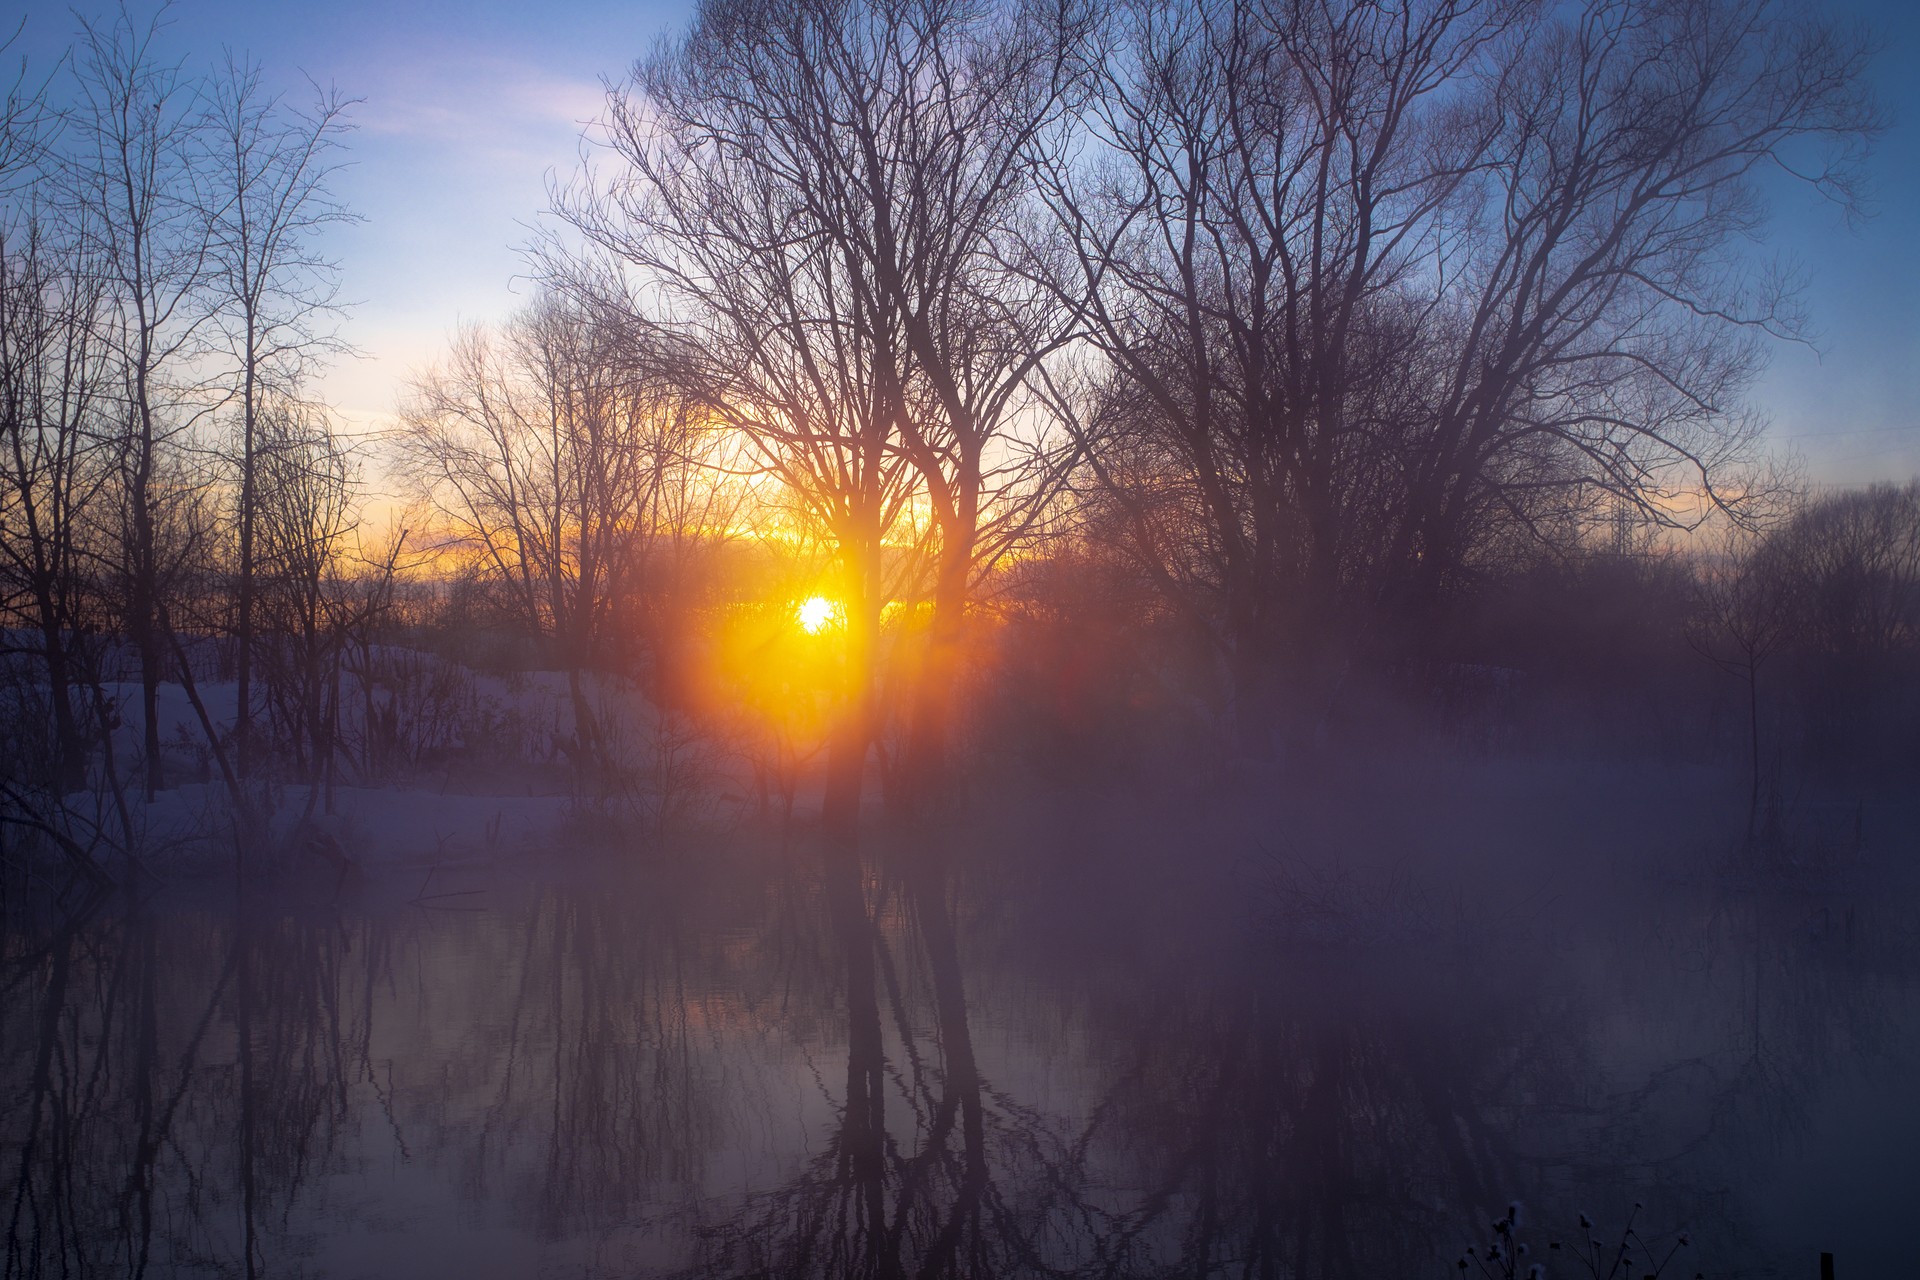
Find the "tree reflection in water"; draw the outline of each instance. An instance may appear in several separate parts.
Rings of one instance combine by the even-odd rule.
[[[6,1277],[381,1273],[367,1252],[406,1233],[481,1276],[562,1264],[585,1275],[814,1276],[1359,1276],[1436,1274],[1518,1193],[1540,1223],[1614,1214],[1635,1197],[1735,1262],[1760,1225],[1742,1216],[1744,1180],[1777,1163],[1841,1070],[1893,1098],[1911,1066],[1915,951],[1894,907],[1828,928],[1799,901],[1706,895],[1647,915],[1644,928],[1496,939],[1469,925],[1384,940],[1276,934],[1255,913],[1092,919],[1077,933],[1002,877],[950,873],[911,851],[880,870],[844,859],[814,878],[785,868],[711,880],[643,875],[488,892],[485,911],[439,914],[400,904],[305,910],[265,896],[8,907],[0,1019]]]
[[[156,911],[150,904],[117,910],[97,899],[69,913],[35,945],[8,949],[4,1068],[14,1088],[6,1135],[19,1154],[8,1171],[6,1276],[167,1274],[204,1267],[255,1276],[265,1269],[258,1236],[262,1222],[289,1213],[309,1173],[326,1163],[351,1106],[350,1087],[370,1071],[365,1001],[352,999],[351,982],[373,983],[379,962],[338,920]]]
[[[992,1276],[1058,1271],[1085,1239],[1110,1224],[1086,1199],[1078,1153],[1059,1126],[988,1087],[976,1058],[949,885],[930,859],[909,857],[897,884],[869,880],[858,865],[844,861],[828,866],[824,889],[844,986],[846,1081],[828,1143],[796,1176],[774,1189],[750,1196],[735,1215],[702,1231],[695,1274],[794,1276]]]

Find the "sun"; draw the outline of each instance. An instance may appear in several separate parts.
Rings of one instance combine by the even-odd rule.
[[[807,598],[797,606],[796,615],[802,629],[808,634],[817,634],[838,619],[841,608],[833,601],[823,596],[815,595]]]

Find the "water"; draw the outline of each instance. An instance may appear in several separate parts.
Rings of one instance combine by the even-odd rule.
[[[1524,1201],[1521,1235],[1557,1275],[1579,1275],[1580,1212],[1611,1242],[1629,1216],[1660,1253],[1690,1229],[1667,1274],[1816,1276],[1820,1250],[1835,1251],[1844,1280],[1912,1270],[1904,1229],[1919,1182],[1920,951],[1908,898],[1680,877],[1609,896],[1549,880],[1450,881],[1434,869],[1237,853],[1193,875],[1199,852],[1168,847],[1148,875],[1006,848],[962,863],[950,898],[870,874],[875,930],[834,921],[811,853],[620,864],[516,866],[372,882],[337,896],[318,879],[239,898],[219,883],[176,888],[143,904],[13,904],[5,943],[0,1174],[8,1275],[561,1276],[694,1275],[1447,1276],[1512,1197]]]

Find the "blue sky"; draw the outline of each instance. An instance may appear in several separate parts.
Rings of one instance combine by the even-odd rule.
[[[214,56],[223,44],[262,62],[270,82],[299,92],[302,72],[362,100],[340,193],[366,221],[334,235],[331,251],[344,267],[344,296],[357,302],[344,333],[366,356],[339,364],[320,389],[350,424],[364,429],[383,424],[410,369],[433,361],[457,322],[501,319],[525,298],[518,248],[545,202],[548,176],[572,171],[582,123],[598,113],[602,76],[616,77],[690,14],[691,0],[566,3],[539,14],[528,4],[444,0],[291,4],[262,0],[180,0],[170,9],[166,43],[180,55]],[[1835,484],[1920,475],[1920,68],[1920,4],[1910,0],[1835,0],[1833,10],[1874,24],[1886,41],[1873,77],[1893,120],[1872,164],[1873,216],[1850,228],[1834,209],[1791,191],[1778,201],[1768,247],[1799,263],[1819,340],[1816,349],[1780,344],[1754,394],[1777,439],[1803,456],[1810,479]],[[61,5],[37,4],[16,49],[44,67],[73,34],[76,18]]]
[[[1817,350],[1780,345],[1754,397],[1773,420],[1773,433],[1803,454],[1812,478],[1836,484],[1920,476],[1920,4],[1910,0],[1845,0],[1830,7],[1873,25],[1885,41],[1871,77],[1892,120],[1872,159],[1871,216],[1851,228],[1829,208],[1796,192],[1777,202],[1769,244],[1798,260],[1809,282],[1804,296],[1819,334]]]

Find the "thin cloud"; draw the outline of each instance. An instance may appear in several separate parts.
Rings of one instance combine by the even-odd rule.
[[[517,60],[494,55],[472,54],[443,59],[425,68],[382,67],[363,91],[367,102],[357,117],[363,133],[371,138],[430,144],[443,152],[493,165],[505,162],[537,165],[536,171],[573,155],[582,126],[600,113],[604,91],[598,81],[569,76]]]

